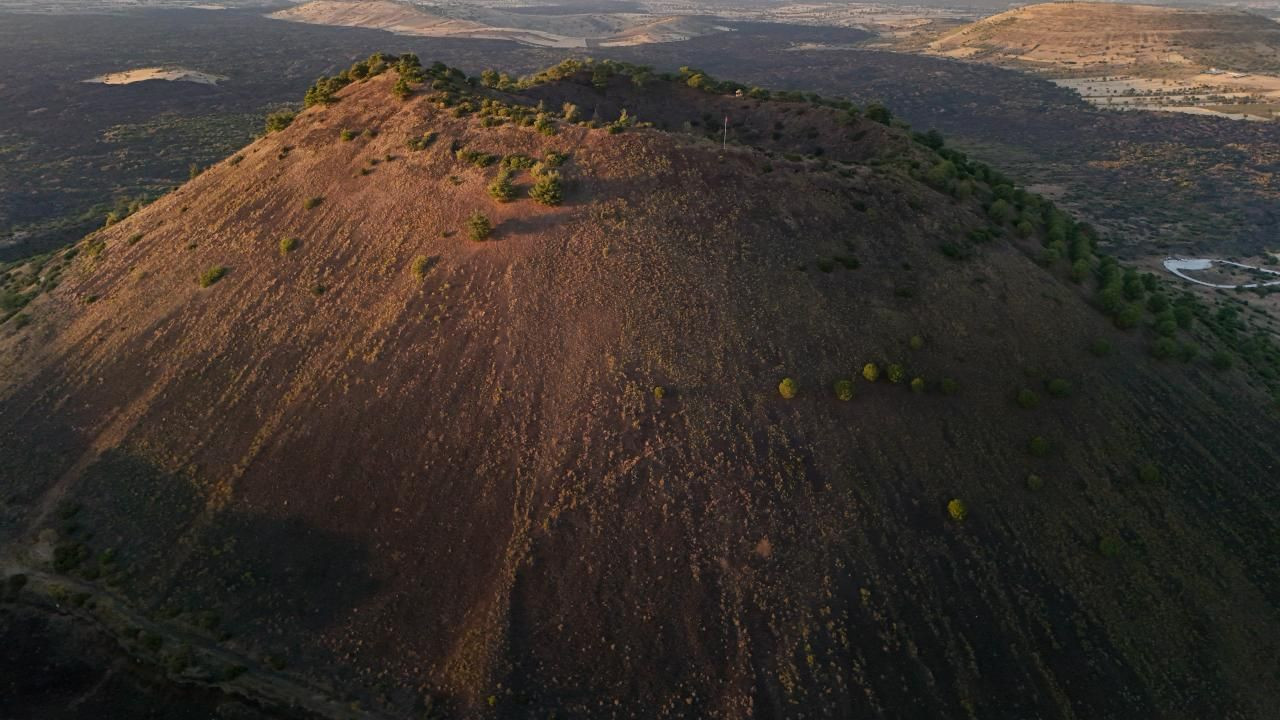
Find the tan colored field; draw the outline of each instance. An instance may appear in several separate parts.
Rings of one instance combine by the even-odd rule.
[[[84,82],[112,85],[124,85],[153,80],[160,80],[174,82],[193,82],[203,84],[215,85],[227,77],[181,68],[152,67],[135,69],[114,73],[110,73],[85,80]]]

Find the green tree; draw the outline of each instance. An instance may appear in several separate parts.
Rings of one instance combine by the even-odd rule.
[[[947,507],[948,513],[952,519],[958,522],[964,521],[968,515],[967,507],[963,501],[959,499],[953,499],[948,502]]]
[[[1160,481],[1161,475],[1158,467],[1153,462],[1145,462],[1138,467],[1137,471],[1138,479],[1144,483],[1156,483]]]
[[[501,203],[505,203],[513,200],[516,196],[516,189],[512,181],[513,171],[507,168],[503,168],[498,173],[493,182],[488,185],[488,192],[492,198]]]
[[[1017,392],[1016,401],[1019,406],[1025,409],[1034,409],[1040,406],[1040,399],[1037,393],[1028,388],[1022,388]]]
[[[888,379],[893,383],[897,384],[902,382],[906,376],[905,368],[898,364],[891,364],[888,368]]]
[[[888,108],[879,103],[870,103],[865,110],[865,116],[870,120],[886,125],[890,125],[893,119],[893,114]]]
[[[997,199],[992,203],[988,209],[988,216],[997,224],[1002,225],[1008,222],[1013,216],[1013,209],[1008,202],[1002,199]]]
[[[296,117],[296,113],[288,110],[283,110],[269,114],[266,119],[266,130],[268,133],[280,131],[288,127]]]
[[[874,363],[866,363],[862,371],[862,374],[865,379],[870,382],[875,382],[879,379],[880,371],[879,367]]]
[[[778,386],[778,390],[781,396],[785,399],[793,399],[797,393],[797,385],[793,379],[789,377],[782,379]]]
[[[468,233],[471,240],[476,242],[483,241],[490,237],[492,230],[492,226],[488,217],[478,211],[471,213],[467,221]]]
[[[549,117],[546,113],[539,113],[536,118],[534,125],[535,130],[544,135],[548,136],[552,136],[556,134],[556,127]]]
[[[926,388],[926,382],[920,377],[916,377],[911,381],[910,386],[913,393],[920,394],[924,393]]]
[[[1106,535],[1100,538],[1098,546],[1100,553],[1106,557],[1116,557],[1124,550],[1124,542],[1118,537],[1114,535]]]
[[[552,171],[544,171],[537,178],[529,193],[530,197],[539,203],[550,206],[556,206],[561,204],[563,200],[563,193],[559,173]]]
[[[1051,449],[1049,441],[1042,436],[1035,436],[1028,442],[1028,452],[1035,457],[1044,457],[1048,455]]]
[[[401,75],[397,80],[392,89],[392,93],[400,100],[407,100],[412,94],[412,88],[404,75]]]

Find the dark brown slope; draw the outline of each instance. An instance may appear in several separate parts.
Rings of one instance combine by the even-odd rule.
[[[555,717],[1262,717],[1279,702],[1274,421],[1241,375],[1157,362],[1088,305],[1080,288],[1028,259],[1039,243],[994,240],[960,263],[937,249],[985,223],[978,200],[956,201],[912,179],[911,166],[936,160],[902,133],[864,120],[842,125],[832,110],[651,87],[645,100],[615,81],[601,101],[640,108],[665,91],[695,119],[738,105],[764,144],[778,121],[821,143],[832,165],[651,130],[603,131],[563,125],[555,137],[453,117],[420,94],[402,104],[387,75],[344,89],[337,105],[316,108],[102,235],[96,259],[84,252],[58,288],[32,305],[33,324],[4,338],[0,475],[12,568],[61,546],[55,566],[72,566],[108,591],[249,658],[249,676],[284,657],[288,672],[389,717],[423,712],[424,697],[457,716]],[[457,161],[450,143],[495,154],[565,152],[566,203],[493,202],[484,191],[496,172]],[[957,379],[956,396],[861,380],[864,362],[900,362],[926,380]],[[1011,397],[1054,376],[1069,379],[1075,394],[1022,410]],[[464,218],[479,208],[496,222],[490,242],[467,241]],[[551,105],[587,91],[571,83],[528,91]],[[430,129],[441,136],[427,151],[407,152],[404,143]],[[832,382],[857,376],[855,400],[834,399]],[[205,289],[195,279],[213,265],[230,271]],[[800,385],[794,400],[781,399],[776,386],[787,375]],[[1103,360],[1085,352],[1100,337],[1117,349]],[[1051,441],[1048,458],[1027,453],[1033,436]],[[969,507],[963,523],[947,517],[952,497]],[[1143,463],[1159,466],[1159,481],[1138,482]],[[410,269],[417,255],[434,263],[421,280]],[[1114,558],[1098,552],[1102,538],[1122,544]],[[378,132],[341,142],[341,128]],[[301,243],[283,257],[278,242],[291,235]],[[1026,489],[1028,473],[1045,478],[1040,492]]]

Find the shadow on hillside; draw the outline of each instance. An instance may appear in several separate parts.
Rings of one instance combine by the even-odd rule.
[[[310,524],[306,519],[284,515],[284,508],[258,509],[232,503],[224,509],[212,509],[217,487],[195,470],[168,472],[149,460],[117,449],[105,453],[85,471],[49,522],[58,531],[63,545],[81,545],[83,561],[73,571],[112,580],[139,603],[173,615],[190,614],[212,633],[252,630],[320,630],[371,595],[378,587],[368,567],[370,554],[362,543]]]

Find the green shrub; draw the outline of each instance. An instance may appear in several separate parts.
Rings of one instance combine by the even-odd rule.
[[[911,381],[910,386],[913,393],[920,394],[924,393],[926,388],[926,384],[922,377],[916,377]]]
[[[392,89],[392,94],[399,99],[403,101],[408,99],[412,94],[412,88],[407,79],[402,75],[394,85]]]
[[[424,279],[434,265],[432,259],[422,255],[418,255],[411,261],[411,270],[416,278],[420,279]]]
[[[1042,436],[1035,436],[1028,442],[1028,450],[1031,455],[1035,457],[1044,457],[1048,455],[1051,449],[1049,441]]]
[[[1101,554],[1106,557],[1115,557],[1121,554],[1124,548],[1124,543],[1120,538],[1114,535],[1105,535],[1099,539],[1098,549]]]
[[[513,200],[516,196],[516,189],[512,181],[512,171],[505,168],[500,171],[496,177],[488,186],[488,193],[495,200],[501,203],[505,203]]]
[[[296,117],[297,113],[287,110],[282,110],[268,115],[266,119],[266,132],[270,133],[280,131],[288,127]]]
[[[279,250],[281,255],[284,256],[293,251],[298,247],[299,241],[297,237],[285,237],[280,240],[279,245]]]
[[[462,148],[456,151],[455,155],[458,160],[469,163],[479,168],[485,168],[492,164],[496,161],[496,157],[490,154],[479,151]]]
[[[866,106],[864,114],[867,119],[886,125],[890,125],[893,118],[891,111],[886,107],[879,103],[871,103]]]
[[[477,242],[486,240],[492,234],[492,226],[489,219],[483,214],[478,211],[471,213],[467,221],[468,233],[470,239]]]
[[[779,383],[778,388],[779,394],[785,399],[790,399],[794,398],[797,392],[797,385],[792,378],[786,377]]]
[[[967,507],[963,501],[959,499],[951,499],[946,506],[950,517],[954,520],[958,522],[964,521],[967,516]]]
[[[909,343],[909,347],[913,350],[919,350],[923,348],[925,343],[923,338],[919,335],[915,335],[910,338]]]
[[[324,196],[314,196],[304,200],[303,205],[304,209],[310,210],[315,208],[322,204],[324,200]]]
[[[126,239],[126,244],[131,246],[136,244],[143,239],[143,233],[135,233]]]
[[[424,150],[432,145],[438,137],[438,133],[434,131],[427,131],[421,137],[415,138],[409,138],[406,143],[408,149],[412,151],[419,151]]]
[[[1229,370],[1234,364],[1234,358],[1228,351],[1220,350],[1214,353],[1211,359],[1211,365],[1216,369],[1222,371]]]
[[[542,159],[542,164],[552,169],[561,167],[568,158],[568,154],[559,152],[552,150],[547,150]]]
[[[1156,483],[1160,481],[1161,475],[1159,469],[1154,463],[1146,462],[1137,467],[1137,475],[1139,480],[1144,483]]]
[[[906,374],[905,368],[898,364],[890,364],[887,371],[888,378],[891,383],[898,384],[905,380]]]
[[[344,142],[348,142],[353,140],[356,136],[356,132],[352,130],[348,129],[342,129],[340,132],[340,140]]]
[[[1089,347],[1090,353],[1097,357],[1105,357],[1110,355],[1112,349],[1109,341],[1102,339],[1098,339],[1091,343]]]
[[[862,370],[862,374],[865,379],[870,382],[875,382],[878,380],[880,373],[879,367],[874,363],[867,363]]]
[[[565,121],[575,123],[581,119],[581,114],[578,106],[570,102],[565,102],[562,107],[562,116]]]
[[[503,167],[511,170],[528,169],[533,168],[537,162],[534,159],[526,155],[517,153],[513,153],[503,157],[502,162]]]
[[[834,385],[835,396],[842,401],[848,401],[852,399],[854,395],[854,386],[852,381],[847,379],[843,379],[837,381]]]
[[[228,270],[225,266],[214,266],[201,273],[198,280],[200,288],[207,288],[221,280],[227,274]]]
[[[539,113],[534,124],[534,128],[540,133],[547,136],[552,136],[556,134],[556,126],[550,119],[546,113]]]
[[[1016,397],[1016,401],[1019,406],[1025,409],[1034,409],[1038,407],[1040,403],[1040,399],[1037,393],[1027,387],[1019,390]]]
[[[666,391],[664,387],[659,385],[653,388],[653,395],[656,400],[661,400],[666,396]]]
[[[1163,360],[1173,357],[1177,352],[1178,348],[1176,342],[1170,338],[1166,337],[1161,337],[1152,344],[1150,351],[1153,357]]]
[[[1070,382],[1062,378],[1057,378],[1050,380],[1047,384],[1047,391],[1051,396],[1060,398],[1069,396],[1072,391],[1072,386]]]
[[[959,386],[958,382],[951,378],[943,378],[940,383],[940,389],[944,394],[949,396],[957,394],[959,391]]]
[[[1026,484],[1027,488],[1033,491],[1038,491],[1043,488],[1044,480],[1039,475],[1033,474],[1029,474],[1026,480]]]
[[[539,175],[529,192],[530,197],[541,204],[552,206],[560,205],[563,199],[563,194],[559,174],[554,171],[546,171]]]
[[[1143,311],[1143,306],[1139,304],[1134,303],[1127,305],[1114,316],[1114,324],[1121,329],[1131,329],[1137,326],[1142,319]]]

